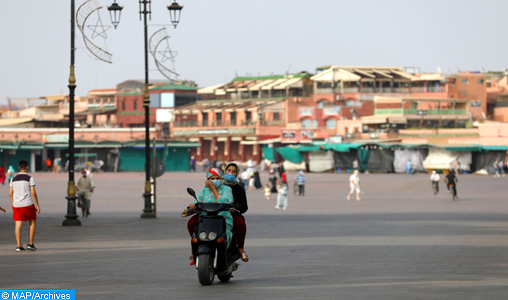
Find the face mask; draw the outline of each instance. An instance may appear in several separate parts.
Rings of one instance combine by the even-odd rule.
[[[214,184],[216,188],[219,188],[220,184],[221,186],[221,181],[219,180],[211,180]]]
[[[236,179],[236,177],[232,174],[228,174],[224,175],[224,177],[225,181],[230,182],[234,182]]]

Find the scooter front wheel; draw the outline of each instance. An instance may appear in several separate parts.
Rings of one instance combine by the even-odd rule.
[[[209,285],[213,284],[214,278],[214,269],[213,265],[214,261],[213,257],[209,254],[200,254],[197,259],[198,259],[198,277],[200,284],[205,285]]]

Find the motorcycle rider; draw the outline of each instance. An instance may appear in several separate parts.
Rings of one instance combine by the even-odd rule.
[[[246,233],[247,229],[246,228],[245,219],[243,215],[248,209],[246,194],[244,188],[239,185],[237,179],[239,168],[237,164],[233,162],[231,162],[226,165],[224,179],[224,183],[232,189],[233,198],[234,200],[233,205],[240,205],[231,211],[233,218],[233,229],[236,235],[237,240],[238,244],[238,250],[241,255],[242,261],[246,262],[250,259],[244,250],[244,245]]]
[[[205,187],[201,189],[197,195],[197,200],[194,200],[192,204],[189,205],[190,208],[194,208],[196,203],[222,203],[233,204],[233,196],[231,188],[222,183],[223,176],[221,171],[217,168],[209,168],[206,175]],[[233,218],[229,211],[223,211],[218,214],[222,216],[226,219],[227,241],[227,246],[228,248],[232,240]],[[193,218],[198,218],[195,216],[188,221],[188,230],[191,237],[193,233],[197,219],[192,222]],[[193,259],[192,255],[190,259]]]
[[[439,183],[440,177],[434,169],[430,178],[432,185],[433,188],[435,185],[437,193],[439,193]]]
[[[458,178],[455,176],[455,172],[452,168],[452,170],[450,170],[449,174],[446,175],[444,179],[444,181],[447,185],[448,191],[448,193],[452,192],[450,190],[450,185],[453,185],[453,190],[456,197],[458,200],[456,184],[458,182]]]

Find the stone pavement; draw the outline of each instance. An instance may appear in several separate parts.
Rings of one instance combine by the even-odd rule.
[[[361,175],[362,201],[346,201],[349,176],[344,174],[307,174],[306,197],[290,196],[288,211],[274,210],[275,196],[269,201],[265,200],[263,191],[248,191],[249,209],[246,215],[248,229],[246,249],[252,261],[242,264],[229,284],[217,283],[208,287],[200,287],[195,269],[189,266],[190,241],[186,233],[186,220],[178,215],[191,200],[184,190],[188,186],[198,189],[205,183],[203,173],[166,173],[158,182],[158,219],[140,220],[142,206],[143,173],[94,174],[97,188],[92,201],[92,217],[82,220],[83,226],[70,228],[61,226],[66,210],[66,174],[36,173],[35,177],[42,210],[39,218],[35,243],[39,252],[16,253],[12,216],[6,186],[0,186],[0,205],[8,209],[8,213],[0,215],[0,289],[76,289],[76,299],[197,299],[365,299],[508,299],[508,199],[506,195],[508,179],[466,175],[459,177],[458,192],[460,199],[453,203],[441,182],[441,194],[433,196],[428,175],[375,174]],[[23,230],[24,245],[27,241],[28,223]]]

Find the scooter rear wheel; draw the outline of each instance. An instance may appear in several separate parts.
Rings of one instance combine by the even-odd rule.
[[[200,254],[197,259],[198,259],[198,277],[200,284],[205,285],[209,285],[213,284],[214,278],[214,269],[213,265],[214,261],[213,257],[209,254]]]

